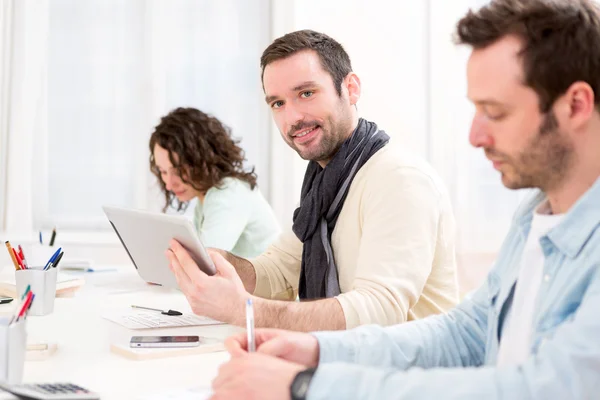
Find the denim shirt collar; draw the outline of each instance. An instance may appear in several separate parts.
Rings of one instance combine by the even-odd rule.
[[[561,223],[549,231],[546,236],[556,247],[561,252],[570,258],[576,258],[588,240],[600,223],[600,179],[599,177],[588,191],[581,197],[577,201],[566,214]],[[518,210],[515,219],[524,237],[528,235],[534,211],[538,205],[547,199],[543,192],[538,191],[534,197]]]

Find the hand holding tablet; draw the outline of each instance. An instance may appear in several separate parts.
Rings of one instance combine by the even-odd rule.
[[[185,217],[128,209],[104,206],[103,209],[116,233],[141,277],[148,282],[174,288],[179,288],[173,273],[169,269],[169,262],[165,256],[165,251],[170,248],[170,242],[173,238],[184,247],[201,270],[208,275],[214,275],[216,271],[214,264],[200,241],[192,223]]]

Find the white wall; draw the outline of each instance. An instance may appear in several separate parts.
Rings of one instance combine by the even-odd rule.
[[[273,0],[273,38],[295,30],[308,28],[326,33],[342,43],[350,55],[354,69],[362,81],[363,92],[359,107],[360,115],[377,123],[396,141],[429,160],[439,173],[449,189],[458,225],[457,246],[461,279],[466,290],[476,287],[486,274],[509,226],[513,211],[522,197],[521,193],[507,190],[502,186],[499,176],[491,167],[480,151],[469,146],[468,135],[473,109],[467,98],[466,63],[470,49],[454,45],[453,36],[456,24],[470,7],[479,7],[488,0],[451,0],[398,1],[372,0],[295,0],[281,1]],[[304,167],[297,156],[291,158],[278,136],[273,136],[274,148],[272,182],[284,182],[281,190],[273,190],[272,204],[281,216],[289,216],[298,200]]]
[[[273,39],[295,30],[310,29],[325,33],[341,43],[349,54],[355,71],[362,81],[362,95],[358,105],[360,116],[375,122],[395,140],[426,158],[428,151],[427,133],[428,129],[428,1],[346,0],[291,0],[281,1],[273,0]],[[272,159],[272,204],[284,226],[290,226],[293,209],[298,202],[305,165],[297,156],[286,148],[274,127]]]
[[[458,48],[452,43],[452,34],[456,23],[469,7],[479,5],[487,0],[425,0],[419,1],[355,0],[270,0],[271,21],[269,42],[286,33],[300,29],[312,29],[326,33],[343,44],[349,54],[355,71],[362,80],[362,98],[358,104],[360,115],[375,122],[396,141],[429,160],[441,175],[450,190],[459,228],[459,256],[468,267],[478,271],[478,281],[487,269],[510,221],[512,212],[520,196],[501,187],[499,178],[481,155],[481,151],[470,149],[468,142],[468,132],[472,108],[466,98],[465,65],[469,50]],[[252,142],[245,136],[243,146],[247,148],[251,163],[257,164],[261,184],[282,226],[289,229],[292,222],[292,214],[299,201],[302,181],[306,163],[284,143],[271,120],[268,136]],[[119,252],[120,244],[89,236],[89,240],[104,245],[117,262],[126,260],[124,252]],[[245,120],[236,116],[233,109],[229,115],[219,115],[227,121],[231,118],[238,133]],[[153,109],[164,107],[167,90],[166,81],[162,98],[158,89]],[[260,85],[260,74],[256,70],[243,76],[255,85]],[[268,115],[269,110],[260,97],[256,97],[254,107]],[[153,54],[153,64],[164,69],[159,52]],[[260,55],[259,51],[255,56],[248,55],[258,66]],[[140,169],[148,177],[145,157]],[[66,238],[74,246],[81,246],[76,238]],[[158,7],[153,18],[162,19]],[[157,7],[166,4],[156,0],[151,2]],[[24,203],[16,205],[16,209],[30,207]],[[266,155],[256,149],[268,147]],[[260,13],[269,12],[266,6]],[[155,35],[165,37],[158,30]],[[36,240],[32,235],[26,240]]]

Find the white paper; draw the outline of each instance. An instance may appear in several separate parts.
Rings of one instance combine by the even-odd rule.
[[[205,400],[209,399],[212,394],[212,390],[210,388],[206,388],[195,388],[189,389],[173,390],[162,392],[155,393],[148,395],[143,396],[138,398],[138,400]]]
[[[191,314],[184,314],[181,316],[174,316],[164,315],[159,312],[143,312],[130,310],[118,313],[106,314],[102,317],[116,323],[129,329],[151,329],[173,327],[196,326],[216,325],[224,323],[206,317],[202,317]]]

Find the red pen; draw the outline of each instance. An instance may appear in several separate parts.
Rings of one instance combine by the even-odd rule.
[[[25,312],[25,316],[26,318],[27,314],[31,308],[34,300],[35,298],[35,294],[32,294],[31,300],[28,306],[26,311]]]
[[[33,296],[33,293],[30,291],[27,296],[20,310],[16,320],[17,321],[23,316],[28,309],[32,300]]]
[[[22,260],[17,251],[14,248],[12,249],[18,264],[21,269],[26,269]]]
[[[28,267],[28,263],[27,263],[25,255],[23,250],[21,246],[22,245],[18,245],[19,254],[23,263],[23,264],[26,270]]]

